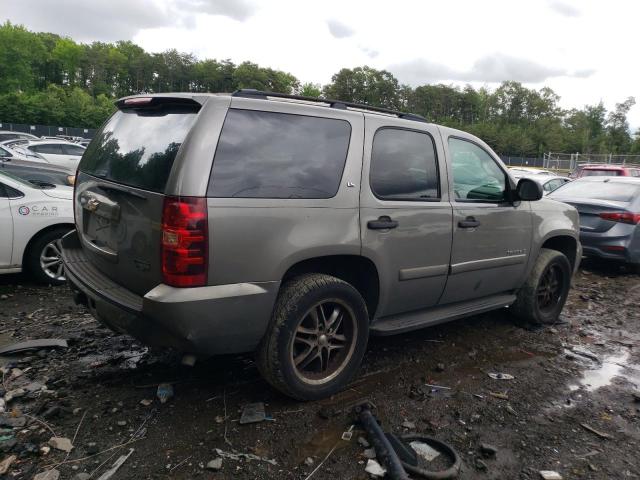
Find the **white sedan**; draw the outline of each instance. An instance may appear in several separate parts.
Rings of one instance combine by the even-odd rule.
[[[37,140],[16,146],[15,150],[19,151],[23,150],[28,154],[36,154],[44,159],[48,163],[74,169],[75,171],[86,148],[76,143],[58,140]]]
[[[28,271],[38,282],[57,285],[65,281],[63,267],[60,256],[59,243],[61,237],[74,228],[72,204],[73,188],[65,186],[41,188],[12,175],[0,171],[0,274]]]

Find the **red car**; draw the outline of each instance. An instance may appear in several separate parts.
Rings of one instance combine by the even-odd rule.
[[[636,166],[599,165],[586,165],[580,169],[576,177],[579,178],[590,176],[615,176],[636,177],[640,177],[640,167]]]

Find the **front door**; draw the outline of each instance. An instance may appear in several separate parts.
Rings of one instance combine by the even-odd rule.
[[[511,184],[505,170],[486,148],[467,139],[451,136],[444,141],[450,164],[450,183],[453,212],[453,237],[450,274],[441,304],[452,303],[508,291],[521,285],[525,272],[530,247],[532,231],[532,220],[529,202],[509,202]]]
[[[443,150],[437,128],[420,122],[407,126],[409,122],[383,117],[377,118],[370,116],[365,119],[365,147],[360,202],[361,212],[360,221],[363,255],[372,259],[377,264],[380,283],[380,297],[376,316],[381,317],[420,309],[435,305],[443,292],[449,267],[452,229],[452,210],[449,201]]]
[[[13,243],[13,221],[7,190],[4,184],[0,182],[0,269],[7,268],[11,266]]]

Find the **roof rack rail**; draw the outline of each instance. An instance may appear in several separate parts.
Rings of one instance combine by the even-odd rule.
[[[338,100],[320,98],[272,92],[261,91],[254,89],[240,89],[232,93],[232,97],[238,97],[268,100],[268,97],[290,99],[311,102],[327,104],[332,108],[341,109],[345,109],[349,108],[393,115],[403,119],[428,123],[427,119],[417,114],[402,112],[386,108],[369,106],[368,105]]]

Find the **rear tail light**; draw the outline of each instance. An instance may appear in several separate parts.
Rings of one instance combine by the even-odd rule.
[[[206,285],[208,265],[208,219],[206,198],[192,197],[166,197],[164,200],[162,220],[162,264],[163,282],[168,285],[176,287],[196,287]]]
[[[631,224],[633,225],[640,224],[640,213],[620,212],[605,212],[598,215],[604,219],[616,222]]]

